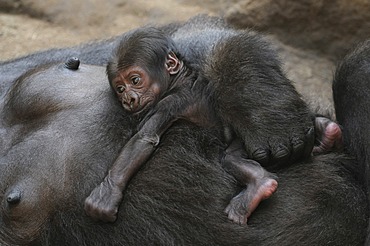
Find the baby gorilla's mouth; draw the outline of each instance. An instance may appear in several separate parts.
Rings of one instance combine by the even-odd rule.
[[[141,109],[141,105],[140,100],[137,99],[139,98],[131,97],[125,97],[127,98],[122,98],[121,103],[122,101],[122,105],[125,110],[133,113]]]
[[[132,112],[133,110],[134,112],[134,103],[135,102],[131,101],[129,106]]]
[[[128,102],[123,102],[122,105],[125,110],[133,113],[141,109],[139,108],[141,107],[136,106],[134,102],[132,101]]]
[[[123,108],[127,111],[134,114],[138,114],[144,111],[148,108],[148,103],[141,104],[141,101],[136,101],[132,100],[129,102],[124,101],[122,104]]]

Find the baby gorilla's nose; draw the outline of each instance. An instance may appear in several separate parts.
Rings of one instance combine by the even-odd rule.
[[[135,112],[139,110],[140,103],[139,105],[140,100],[139,96],[136,93],[132,92],[128,92],[124,97],[123,103],[123,107],[127,110],[131,112]]]

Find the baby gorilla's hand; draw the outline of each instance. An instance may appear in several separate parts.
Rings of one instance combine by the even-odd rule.
[[[250,129],[249,134],[243,138],[248,158],[258,161],[262,166],[274,166],[282,164],[292,163],[296,161],[310,156],[314,145],[315,136],[314,123],[311,117],[307,117],[306,122],[290,122],[292,123],[284,122],[286,126],[281,128],[280,130],[274,130],[268,129],[263,132],[256,130],[254,131]]]
[[[114,222],[117,218],[118,208],[123,196],[121,190],[108,179],[110,178],[105,178],[103,182],[92,191],[90,195],[86,198],[84,207],[86,214],[94,219],[103,221],[104,222]]]

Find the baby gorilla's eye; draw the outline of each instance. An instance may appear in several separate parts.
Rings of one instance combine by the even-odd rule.
[[[124,92],[125,90],[125,86],[122,85],[118,85],[116,88],[117,93],[119,93],[119,94]]]
[[[135,85],[139,84],[140,80],[141,80],[140,77],[133,77],[131,80],[133,85]]]

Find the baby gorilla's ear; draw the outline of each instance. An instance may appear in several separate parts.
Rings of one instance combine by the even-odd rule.
[[[166,65],[165,63],[166,68],[170,75],[173,75],[178,73],[183,66],[183,62],[179,60],[175,54],[172,51],[168,53],[166,59]]]

